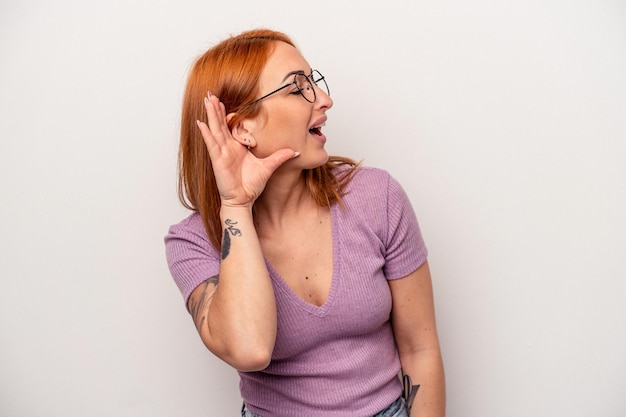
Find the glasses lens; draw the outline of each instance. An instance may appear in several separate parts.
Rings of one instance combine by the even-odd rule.
[[[308,101],[314,103],[316,98],[313,86],[307,76],[303,74],[296,74],[294,80],[297,87],[302,96]]]
[[[330,95],[330,92],[324,76],[318,71],[317,70],[313,70],[311,74],[311,79],[313,83],[328,95]]]
[[[313,84],[319,88],[328,95],[330,95],[329,89],[324,77],[320,72],[314,69],[309,77],[301,73],[294,75],[294,83],[297,87],[300,93],[308,102],[313,103],[316,101],[316,95],[315,90]]]

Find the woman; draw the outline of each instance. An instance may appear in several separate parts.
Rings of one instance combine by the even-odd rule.
[[[411,416],[444,416],[444,374],[435,323],[431,279],[426,258],[427,254],[414,213],[403,190],[385,171],[361,167],[347,158],[329,157],[324,148],[326,138],[321,131],[333,102],[322,74],[312,69],[286,35],[268,30],[254,30],[229,38],[204,53],[191,70],[185,94],[181,128],[179,192],[182,203],[195,213],[171,228],[165,240],[169,267],[186,301],[200,337],[210,351],[239,371],[244,405],[243,416],[408,416],[399,375],[400,371],[414,382],[405,386],[413,391]]]

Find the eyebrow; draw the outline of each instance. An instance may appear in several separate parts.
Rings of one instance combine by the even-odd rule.
[[[282,79],[281,83],[285,82],[289,77],[299,74],[305,74],[305,71],[303,70],[294,70],[296,71],[292,71],[286,74],[286,76]]]

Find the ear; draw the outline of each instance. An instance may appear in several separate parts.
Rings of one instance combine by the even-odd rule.
[[[231,130],[231,134],[235,140],[244,146],[251,148],[257,145],[253,133],[256,125],[254,121],[250,119],[245,119],[238,122]],[[237,113],[229,113],[226,117],[226,121],[229,123],[236,114]]]

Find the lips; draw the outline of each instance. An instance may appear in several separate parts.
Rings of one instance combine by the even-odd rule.
[[[309,132],[314,135],[319,136],[323,136],[322,131],[322,127],[325,126],[326,118],[327,117],[323,117],[318,120],[317,120],[313,126],[309,128]]]
[[[309,133],[310,132],[315,135],[320,136],[322,135],[321,130],[321,129],[324,125],[325,124],[321,124],[323,125],[315,126],[309,129]]]

